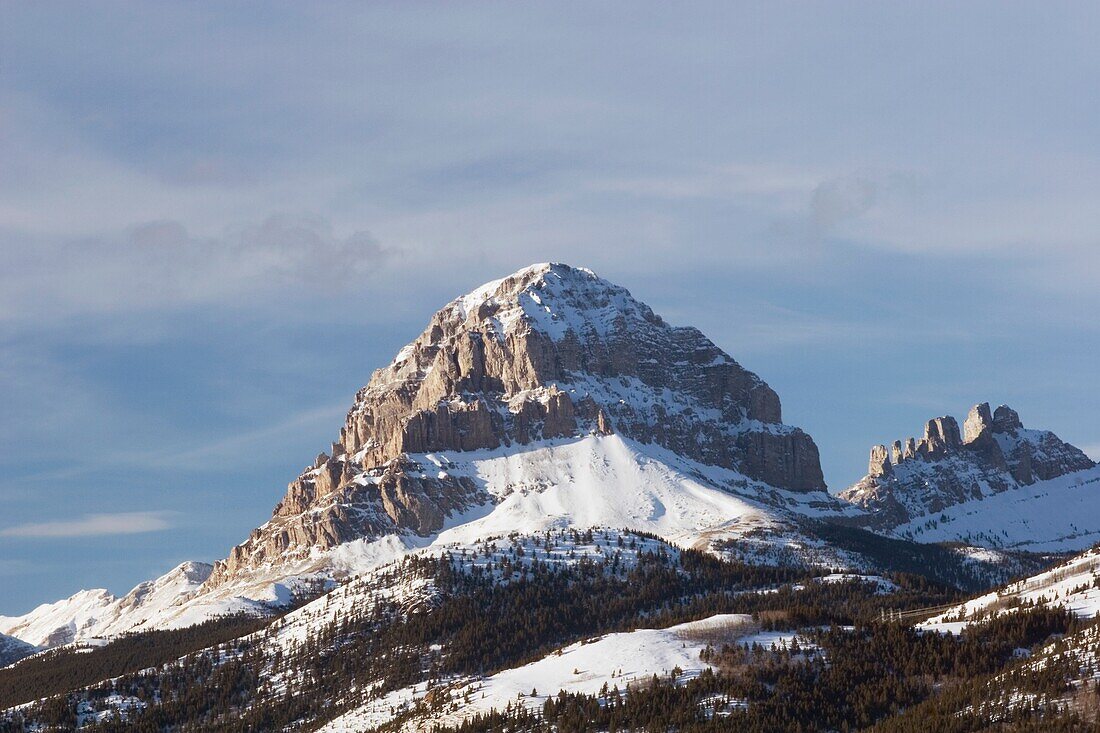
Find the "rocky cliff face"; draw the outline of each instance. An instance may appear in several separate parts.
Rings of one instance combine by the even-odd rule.
[[[1025,429],[1016,411],[1004,405],[992,412],[987,402],[972,407],[961,432],[956,420],[948,415],[928,421],[920,441],[913,438],[872,447],[867,475],[839,495],[871,512],[868,523],[877,528],[888,528],[902,524],[922,515],[938,513],[949,506],[1093,467],[1095,463],[1079,449],[1063,441],[1050,431]]]
[[[236,573],[305,557],[353,540],[396,532],[426,535],[438,531],[450,515],[488,500],[473,480],[424,471],[415,456],[439,451],[518,450],[541,441],[614,433],[645,443],[654,443],[699,462],[735,470],[754,481],[801,493],[825,488],[816,445],[806,433],[782,423],[779,397],[766,383],[733,360],[695,328],[672,327],[624,290],[587,270],[559,264],[531,266],[452,301],[432,317],[426,329],[358,393],[337,441],[291,484],[271,519],[216,567],[209,585],[217,585]]]

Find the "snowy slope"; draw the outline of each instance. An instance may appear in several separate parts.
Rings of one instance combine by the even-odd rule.
[[[1100,466],[944,508],[939,514],[922,517],[897,527],[891,533],[899,537],[925,543],[957,541],[984,547],[1017,549],[1038,552],[1065,552],[1080,551],[1100,541]]]
[[[116,600],[106,589],[81,590],[67,599],[39,606],[23,616],[13,617],[0,616],[0,632],[39,646],[49,647],[68,643],[74,640],[77,630],[94,624]]]
[[[0,616],[0,632],[37,646],[51,647],[75,641],[111,636],[143,628],[161,628],[165,619],[174,615],[180,604],[196,591],[209,575],[211,568],[208,564],[188,562],[180,565],[158,579],[141,583],[120,599],[101,589],[80,591],[69,598],[53,603],[42,605],[19,617]]]
[[[720,645],[743,639],[750,644],[756,629],[750,615],[724,614],[663,629],[644,629],[607,635],[568,646],[535,662],[453,687],[448,692],[450,699],[442,712],[436,711],[406,727],[426,730],[435,725],[454,725],[473,716],[517,704],[536,709],[561,690],[573,693],[598,694],[604,685],[625,690],[629,685],[649,680],[654,675],[664,678],[679,668],[678,681],[684,681],[697,676],[711,665],[701,661],[700,654],[710,644]],[[410,711],[428,694],[424,684],[392,692],[344,715],[321,728],[326,733],[350,733],[382,724],[392,719],[391,707],[400,712]]]
[[[852,511],[823,492],[786,492],[754,482],[732,470],[696,463],[658,446],[641,444],[617,435],[548,442],[534,450],[518,452],[503,450],[411,456],[426,469],[474,478],[496,502],[466,521],[440,533],[438,542],[472,541],[482,536],[512,532],[533,533],[549,528],[607,526],[652,532],[675,544],[705,548],[717,537],[738,537],[755,530],[774,528],[798,516],[819,516],[835,512]],[[770,495],[774,503],[761,500]]]
[[[756,558],[766,558],[769,552],[781,552],[809,563],[835,567],[863,568],[860,560],[835,551],[798,532],[799,518],[858,514],[859,510],[822,492],[785,491],[753,481],[734,471],[689,460],[656,445],[641,444],[618,435],[591,435],[579,438],[541,441],[519,450],[507,448],[408,455],[411,477],[461,478],[474,481],[485,501],[447,519],[439,532],[424,536],[401,532],[346,543],[293,563],[280,558],[200,595],[173,609],[176,617],[194,622],[206,614],[263,608],[263,604],[284,604],[299,587],[313,583],[320,589],[328,578],[344,579],[379,568],[411,552],[433,552],[476,544],[481,539],[513,533],[534,534],[548,529],[605,527],[646,531],[680,546],[714,550],[727,540],[742,540],[756,549]]]
[[[1100,613],[1100,549],[1093,549],[1047,571],[1009,585],[997,591],[977,597],[923,623],[920,627],[944,631],[957,631],[973,621],[1001,613],[1010,612],[1023,604],[1040,603],[1063,606],[1078,616],[1090,618]]]

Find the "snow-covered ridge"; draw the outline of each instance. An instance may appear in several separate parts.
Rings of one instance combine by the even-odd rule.
[[[158,579],[141,583],[122,598],[117,598],[104,589],[83,590],[61,601],[41,605],[24,615],[15,617],[0,616],[0,632],[36,646],[51,647],[72,642],[112,636],[144,628],[163,628],[170,625],[169,620],[185,601],[192,596],[209,576],[212,565],[186,561]],[[177,626],[196,622],[184,618]]]
[[[435,726],[455,726],[477,715],[518,706],[538,712],[546,700],[562,692],[599,696],[602,690],[624,692],[631,686],[648,683],[654,676],[683,683],[714,667],[701,659],[704,649],[730,644],[787,647],[798,634],[791,632],[760,632],[759,625],[747,614],[722,614],[661,629],[645,629],[609,634],[572,644],[531,663],[484,677],[429,687],[423,683],[370,700],[321,728],[324,733],[352,733],[390,722],[395,714],[412,714],[402,731],[429,730]],[[736,701],[715,700],[711,712],[726,710]],[[802,640],[803,649],[813,648],[808,641]],[[421,705],[430,695],[432,705]]]

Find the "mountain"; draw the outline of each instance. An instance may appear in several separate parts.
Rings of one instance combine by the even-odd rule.
[[[959,639],[898,626],[896,609],[924,618],[1014,576],[1033,573],[1052,559],[1013,551],[1040,522],[1047,533],[1095,512],[1089,503],[1100,468],[1049,432],[1025,430],[1009,408],[975,407],[964,436],[950,417],[930,422],[924,440],[875,449],[870,474],[841,499],[826,492],[813,439],[784,422],[777,393],[694,329],[671,326],[623,289],[582,268],[543,263],[487,284],[439,309],[424,331],[358,392],[335,441],[291,482],[269,519],[214,566],[184,566],[120,599],[92,590],[16,619],[0,619],[0,630],[55,644],[136,630],[135,636],[37,657],[0,675],[0,729],[65,729],[98,722],[107,730],[463,730],[858,730],[989,729],[993,719],[968,707],[972,682],[1015,673],[1024,654],[1047,647],[1055,634],[1077,634],[1080,621],[1061,609],[1020,607],[1019,614],[972,623]],[[966,531],[978,547],[957,544],[977,502],[1002,536]],[[1029,499],[1028,523],[1013,524],[1009,503]],[[938,532],[956,543],[922,544],[910,538]],[[213,618],[241,611],[263,618]],[[1071,570],[1076,585],[1098,582]],[[171,657],[150,652],[171,643]]]
[[[158,579],[141,583],[123,597],[117,598],[104,589],[83,590],[64,600],[42,605],[19,617],[0,616],[0,632],[36,646],[53,647],[73,642],[113,636],[145,627],[169,628],[180,625],[188,625],[202,619],[189,617],[182,605],[210,576],[212,565],[186,561]]]
[[[17,618],[0,618],[0,630],[44,647],[142,628],[170,628],[233,612],[263,613],[330,590],[334,584],[413,552],[434,553],[442,547],[515,532],[534,533],[569,527],[629,528],[653,533],[674,542],[773,563],[802,562],[849,567],[866,563],[813,537],[803,524],[807,518],[850,515],[859,511],[826,493],[817,448],[807,433],[783,423],[779,397],[761,378],[741,366],[695,328],[671,326],[624,289],[583,268],[541,263],[488,283],[448,303],[431,317],[425,330],[357,393],[336,441],[291,483],[269,519],[209,571],[193,563],[180,584],[181,568],[118,599],[103,590],[85,591]]]
[[[491,282],[447,304],[431,318],[425,330],[359,391],[336,441],[292,483],[270,519],[217,565],[204,590],[253,592],[274,579],[330,577],[353,574],[405,552],[454,537],[568,526],[606,526],[645,529],[688,544],[717,542],[762,530],[788,531],[794,517],[853,511],[826,493],[816,445],[806,432],[783,423],[779,397],[765,382],[732,359],[695,328],[671,326],[624,289],[583,268],[541,263]]]
[[[488,283],[448,303],[431,317],[425,330],[357,393],[336,441],[291,482],[270,518],[209,571],[194,563],[181,584],[179,570],[139,587],[120,601],[104,591],[86,591],[18,618],[0,619],[0,631],[43,646],[149,628],[172,628],[235,612],[262,614],[320,595],[344,581],[412,553],[430,555],[516,533],[527,536],[569,528],[643,531],[673,543],[756,563],[854,569],[912,569],[937,556],[938,580],[969,586],[1035,567],[1034,561],[989,553],[909,547],[851,535],[828,523],[875,524],[861,508],[826,493],[816,445],[803,430],[784,424],[778,394],[694,328],[671,326],[624,289],[583,268],[541,263]],[[939,457],[939,442],[922,441],[921,456]],[[1045,452],[1031,462],[1040,476],[1049,473]]]
[[[963,441],[950,417],[931,422],[925,439],[872,466],[872,475],[838,499],[826,492],[815,443],[803,430],[783,423],[778,394],[694,328],[671,326],[624,289],[583,268],[541,263],[494,281],[450,302],[431,317],[425,330],[357,393],[336,440],[292,482],[270,518],[212,568],[190,563],[117,599],[105,591],[85,591],[17,618],[0,618],[0,631],[42,647],[150,628],[176,628],[231,613],[267,614],[325,593],[340,583],[413,553],[426,557],[473,546],[489,537],[531,536],[567,529],[634,530],[668,542],[758,564],[811,566],[868,571],[936,566],[939,581],[972,588],[1036,567],[1036,559],[962,548],[931,548],[851,533],[836,523],[890,531],[900,526],[886,521],[899,505],[915,516],[969,496],[962,479],[980,471],[986,486],[1001,490],[1083,465],[1087,458],[1049,433],[1024,430],[1009,408],[976,407]],[[1016,546],[972,531],[963,541],[985,548]],[[912,540],[926,530],[917,528],[894,536]]]
[[[927,518],[938,516],[951,507],[971,505],[1005,493],[999,505],[1014,501],[1011,493],[1025,487],[1038,486],[1060,478],[1080,473],[1081,482],[1090,483],[1095,476],[1087,473],[1097,465],[1079,449],[1067,443],[1049,431],[1024,428],[1016,411],[1004,405],[991,412],[988,402],[973,406],[960,433],[958,422],[948,415],[927,421],[922,439],[895,440],[891,446],[878,445],[871,448],[868,475],[839,495],[866,510],[869,516],[861,524],[909,537],[915,525],[928,524]],[[992,513],[986,528],[997,533],[1008,518]],[[1083,519],[1082,515],[1072,515],[1055,507],[1065,519]],[[982,511],[989,512],[992,506],[982,503]],[[1087,516],[1100,518],[1100,510]],[[1030,507],[1050,502],[1033,502]],[[936,539],[950,539],[937,534]]]

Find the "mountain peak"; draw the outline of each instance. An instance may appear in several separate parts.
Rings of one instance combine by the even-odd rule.
[[[445,305],[432,316],[425,330],[359,391],[330,453],[322,453],[290,487],[271,520],[215,568],[211,583],[216,585],[239,570],[308,558],[321,551],[358,539],[408,533],[425,537],[439,531],[450,517],[491,500],[477,479],[422,471],[423,456],[455,451],[505,451],[514,455],[556,442],[614,433],[638,444],[652,444],[695,462],[724,469],[761,493],[777,489],[808,493],[825,488],[816,445],[802,430],[783,424],[779,396],[759,377],[741,366],[695,328],[670,326],[623,287],[604,280],[588,269],[559,263],[539,263],[487,283]]]
[[[604,337],[616,324],[621,327],[631,323],[642,322],[665,325],[649,307],[633,298],[628,290],[599,277],[591,269],[560,263],[539,263],[521,269],[506,277],[491,281],[452,301],[441,313],[448,312],[460,321],[502,335],[519,330],[538,330],[558,342],[570,333],[583,343],[594,333]]]

